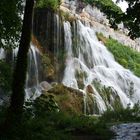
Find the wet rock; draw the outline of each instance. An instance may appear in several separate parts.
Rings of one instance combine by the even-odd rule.
[[[50,84],[46,81],[44,81],[40,83],[41,88],[46,91],[50,90],[52,88],[51,84]]]

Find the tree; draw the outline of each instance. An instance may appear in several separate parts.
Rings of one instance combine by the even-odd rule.
[[[128,4],[128,7],[125,14],[123,16],[122,21],[124,22],[125,28],[126,26],[129,30],[129,34],[132,39],[139,37],[140,37],[140,15],[139,17],[140,13],[140,1],[138,0],[125,0]],[[117,0],[116,2],[120,2],[120,0]],[[123,0],[121,0],[121,1],[125,1]]]
[[[30,45],[31,34],[32,26],[33,8],[34,4],[34,0],[26,0],[26,4],[25,8],[23,24],[22,28],[22,32],[19,46],[19,50],[18,52],[16,64],[13,76],[12,92],[10,106],[8,109],[8,111],[4,125],[6,125],[3,127],[7,128],[7,126],[12,125],[17,121],[21,119],[23,109],[24,99],[25,94],[24,93],[24,87],[26,79],[27,63],[27,56]]]
[[[21,32],[21,26],[22,20],[21,15],[23,11],[23,4],[22,6],[23,0],[1,0],[0,3],[0,51],[2,52],[0,60],[0,94],[9,94],[11,90],[12,72],[12,59],[10,62],[9,60],[12,56],[12,49],[18,46]],[[4,50],[4,53],[2,49],[3,47],[5,51]]]
[[[1,0],[0,3],[0,48],[2,47],[8,49],[12,48],[10,47],[15,47],[19,44],[14,42],[19,42],[20,36],[21,26],[22,18],[21,20],[21,15],[23,11],[23,4],[22,6],[23,0]]]
[[[27,65],[27,56],[30,44],[31,36],[32,24],[33,12],[34,0],[26,0],[26,3],[24,17],[22,31],[22,33],[19,48],[16,65],[13,78],[12,92],[10,108],[14,113],[18,114],[22,112],[22,110],[24,102],[24,87],[26,79]]]

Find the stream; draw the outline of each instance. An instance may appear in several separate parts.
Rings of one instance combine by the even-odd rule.
[[[111,140],[140,140],[140,123],[125,123],[123,124],[115,125],[111,127],[111,129],[114,133],[115,131],[116,136]]]

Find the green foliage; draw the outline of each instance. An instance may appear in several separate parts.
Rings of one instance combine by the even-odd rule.
[[[12,71],[11,64],[8,64],[4,61],[6,60],[0,60],[0,88],[1,88],[6,92],[10,91],[11,89],[12,75]]]
[[[105,40],[104,43],[105,45],[114,56],[116,61],[120,63],[120,64],[126,68],[132,70],[130,71],[134,72],[135,75],[140,77],[140,53],[127,46],[126,46],[111,38],[106,38],[101,34],[96,35],[101,39],[101,38],[105,38],[106,42]],[[102,37],[99,37],[100,36]]]
[[[108,129],[105,123],[100,123],[99,119],[96,117],[85,116],[83,115],[69,114],[56,111],[52,105],[54,105],[53,97],[48,96],[48,100],[45,105],[42,105],[42,102],[38,102],[38,100],[32,103],[28,102],[24,113],[23,114],[23,118],[21,122],[15,126],[12,126],[11,130],[4,133],[0,130],[0,139],[13,140],[39,140],[37,139],[43,140],[47,140],[45,139],[52,140],[73,140],[78,139],[78,136],[82,137],[84,136],[88,136],[94,138],[92,139],[97,138],[101,140],[103,139],[107,139],[108,140],[112,135],[112,134]],[[2,112],[0,112],[0,122],[4,116]],[[49,110],[48,106],[51,106],[51,110]]]
[[[59,6],[61,2],[60,0],[37,0],[36,7],[38,8],[42,8],[46,7],[52,9],[52,10],[56,10]]]
[[[85,88],[84,87],[84,79],[88,78],[87,77],[87,74],[84,70],[84,72],[80,70],[77,69],[75,72],[76,80],[77,78],[78,87],[81,89]]]
[[[49,96],[43,95],[41,97],[36,99],[33,103],[33,107],[34,113],[39,115],[40,113],[45,112],[53,112],[58,111],[59,108],[58,107],[54,99],[54,96],[52,95],[47,95]],[[45,96],[45,98],[42,97]]]
[[[120,13],[122,13],[121,9],[115,4],[114,3],[112,0],[84,0],[84,2],[86,2],[92,5],[94,5],[101,8],[102,10],[106,10],[104,9],[108,10],[109,7],[114,11],[118,12],[117,11]]]
[[[125,110],[123,107],[119,107],[114,110],[111,110],[109,109],[105,112],[104,113],[101,117],[100,119],[103,121],[111,123],[126,122],[139,122],[140,120],[140,105],[139,103],[135,104],[133,108],[131,108],[129,104]]]
[[[16,47],[16,45],[19,44],[14,42],[18,42],[20,38],[21,26],[21,15],[23,11],[23,4],[22,6],[23,0],[1,0],[0,5],[0,39],[1,37],[0,42],[0,48],[3,47],[3,48]]]
[[[120,102],[120,98],[117,93],[117,92],[114,88],[110,86],[108,87],[101,85],[101,82],[97,80],[93,81],[93,84],[100,95],[105,102],[106,105],[109,110],[111,106],[113,109],[119,108],[117,107],[122,107],[121,100]],[[131,91],[130,92],[131,94]]]
[[[139,0],[124,0],[128,3],[128,7],[125,14],[124,14],[122,19],[120,19],[124,22],[125,28],[126,26],[129,30],[129,34],[127,35],[130,35],[131,38],[134,39],[138,37],[140,37],[140,20],[139,16],[140,10],[139,12],[140,7],[140,3]],[[121,0],[115,0],[118,2]],[[120,1],[125,1],[123,0],[122,0]]]

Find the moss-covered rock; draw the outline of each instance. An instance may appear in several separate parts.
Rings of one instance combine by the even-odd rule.
[[[76,89],[70,88],[72,87],[67,87],[62,84],[55,83],[55,84],[53,83],[52,87],[48,90],[43,89],[43,93],[39,98],[41,101],[46,102],[48,100],[48,96],[53,96],[54,100],[58,106],[60,110],[61,111],[66,113],[79,114],[85,114],[86,112],[87,116],[89,114],[98,114],[99,112],[98,105],[97,107],[96,99],[94,97],[94,93],[90,93],[90,90],[85,94],[82,92]]]
[[[78,90],[67,87],[62,84],[58,84],[54,86],[55,87],[51,89],[47,92],[45,92],[42,94],[47,96],[49,95],[53,95],[54,97],[54,99],[58,105],[61,111],[70,113],[83,114],[84,103],[83,102],[83,93]]]
[[[84,80],[87,76],[86,72],[85,72],[81,70],[78,70],[78,68],[75,72],[75,76],[77,80],[77,82],[79,89],[83,89],[84,87]]]

